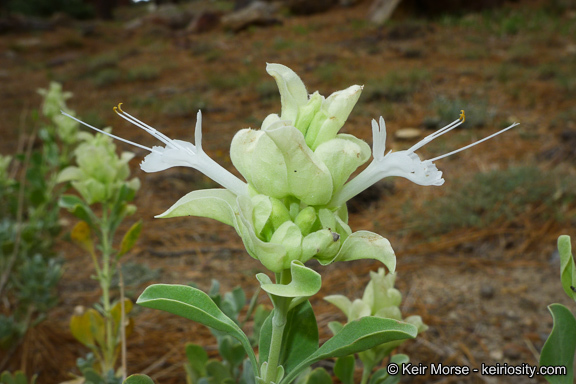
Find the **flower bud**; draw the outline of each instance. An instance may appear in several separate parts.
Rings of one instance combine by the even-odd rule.
[[[294,221],[294,222],[300,229],[303,235],[306,236],[311,233],[313,227],[316,221],[317,217],[316,212],[314,208],[309,206],[299,212]]]
[[[279,244],[283,246],[286,251],[287,258],[285,259],[283,268],[286,269],[290,267],[291,260],[299,260],[302,253],[302,234],[297,226],[292,221],[288,221],[283,224],[275,231],[270,240],[270,243]]]
[[[349,115],[359,98],[363,87],[355,85],[344,90],[335,92],[331,95],[322,103],[321,110],[317,113],[306,134],[306,142],[311,149],[315,150],[321,144],[335,137],[346,121]]]
[[[294,125],[297,129],[301,131],[303,135],[306,135],[308,129],[313,119],[319,110],[320,110],[321,106],[324,101],[324,97],[317,92],[312,94],[308,103],[300,108]]]

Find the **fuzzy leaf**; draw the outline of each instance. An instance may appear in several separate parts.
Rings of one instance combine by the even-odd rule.
[[[124,255],[132,249],[139,237],[141,232],[142,226],[142,221],[140,220],[131,226],[131,227],[125,234],[123,238],[121,243],[120,250],[117,256],[118,259]]]
[[[220,331],[226,332],[241,342],[251,361],[256,368],[256,359],[248,338],[235,322],[224,314],[206,293],[190,286],[176,285],[157,284],[147,287],[137,300],[137,304],[150,308],[162,310],[197,322]]]
[[[90,227],[88,223],[84,221],[79,221],[73,228],[70,234],[72,241],[86,251],[92,254],[94,253],[94,247],[91,235],[91,231]]]
[[[574,300],[576,300],[576,292],[572,289],[576,289],[576,268],[573,256],[571,250],[571,241],[570,237],[566,235],[563,235],[558,238],[558,249],[561,261],[561,280],[563,288],[567,295]]]
[[[540,359],[540,366],[565,366],[567,370],[567,375],[545,376],[546,380],[552,384],[573,384],[574,374],[574,359],[576,348],[576,320],[570,310],[560,304],[551,304],[548,308],[551,313],[554,320],[554,326],[549,336],[542,349]]]
[[[124,380],[123,384],[154,384],[154,382],[151,378],[146,375],[142,374],[135,374],[128,377]]]
[[[348,356],[344,356],[337,359],[334,366],[334,373],[340,380],[344,384],[354,384],[354,380],[355,360],[354,355],[350,355]]]
[[[318,361],[325,359],[345,356],[364,351],[384,343],[416,337],[417,333],[417,328],[412,325],[394,320],[367,316],[354,321],[347,324],[335,335],[321,346],[317,351],[288,374],[281,384],[288,384],[305,368]]]

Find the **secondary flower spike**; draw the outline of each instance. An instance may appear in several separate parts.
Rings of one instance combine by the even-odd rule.
[[[165,144],[165,147],[155,146],[151,148],[127,140],[111,134],[90,125],[62,111],[63,114],[94,130],[143,149],[150,151],[141,164],[141,169],[148,173],[162,171],[175,166],[184,166],[196,169],[227,189],[237,195],[247,194],[247,185],[212,159],[203,151],[201,143],[202,137],[202,116],[200,110],[197,115],[197,120],[195,128],[195,145],[185,141],[171,139],[167,136],[123,111],[120,104],[113,109],[119,116],[147,132]]]
[[[386,129],[384,118],[380,116],[379,123],[372,119],[373,143],[373,160],[368,167],[353,179],[343,186],[341,190],[335,194],[329,206],[334,207],[339,207],[347,201],[385,177],[394,176],[404,177],[417,184],[425,186],[440,186],[446,181],[442,178],[442,174],[433,162],[467,149],[492,138],[520,124],[515,122],[510,126],[469,145],[432,159],[422,161],[415,151],[442,135],[461,125],[465,120],[465,114],[463,109],[459,118],[451,123],[426,137],[407,150],[395,152],[391,151],[385,155]]]

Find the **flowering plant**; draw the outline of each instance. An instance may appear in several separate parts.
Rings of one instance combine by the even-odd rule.
[[[225,188],[191,191],[158,217],[163,218],[191,215],[212,218],[234,227],[242,239],[248,253],[274,274],[274,280],[262,272],[256,275],[261,287],[271,299],[274,309],[263,325],[260,334],[257,358],[245,333],[204,292],[188,286],[174,285],[152,285],[143,292],[137,303],[143,306],[164,310],[201,323],[236,338],[244,348],[249,363],[245,365],[250,382],[288,384],[312,364],[322,359],[347,356],[369,350],[385,343],[394,343],[417,335],[419,326],[387,316],[359,316],[342,327],[320,347],[315,317],[308,299],[320,290],[322,276],[303,264],[313,258],[323,265],[339,261],[374,259],[383,263],[391,273],[396,269],[396,258],[389,241],[378,234],[366,231],[353,232],[349,226],[346,202],[381,179],[390,176],[404,177],[422,186],[442,185],[444,180],[434,161],[467,148],[463,148],[431,160],[422,160],[415,152],[426,144],[464,123],[464,115],[405,151],[385,153],[386,129],[383,118],[372,122],[373,140],[371,164],[349,181],[350,176],[371,157],[370,145],[352,135],[339,133],[362,92],[363,86],[355,85],[326,97],[316,93],[309,95],[302,81],[291,69],[279,64],[268,64],[267,71],[276,80],[281,96],[281,113],[267,116],[259,130],[243,129],[236,134],[231,143],[231,161],[247,182],[242,181],[209,157],[202,149],[201,112],[197,116],[194,143],[171,139],[122,110],[120,104],[115,110],[123,118],[151,134],[166,145],[150,148],[110,135],[151,152],[140,165],[145,172],[157,172],[176,166],[185,166],[195,168]]]

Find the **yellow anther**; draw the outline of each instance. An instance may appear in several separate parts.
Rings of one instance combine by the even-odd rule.
[[[124,113],[124,112],[121,107],[121,105],[124,103],[119,103],[117,108],[118,108],[119,111],[123,113]]]
[[[462,120],[463,123],[465,120],[465,111],[463,110],[461,110],[461,113],[459,119]]]

